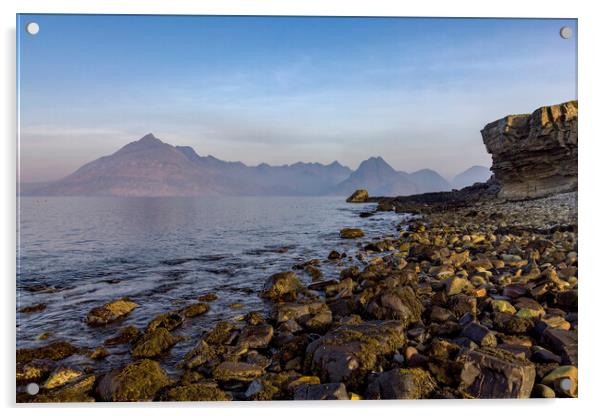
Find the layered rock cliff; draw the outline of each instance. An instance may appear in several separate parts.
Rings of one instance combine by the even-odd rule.
[[[542,107],[530,114],[507,116],[497,121],[488,124],[481,132],[487,151],[492,155],[493,163],[491,169],[501,186],[499,197],[512,200],[534,198],[564,192],[572,191],[577,189],[578,127],[578,101],[570,101],[562,104]]]

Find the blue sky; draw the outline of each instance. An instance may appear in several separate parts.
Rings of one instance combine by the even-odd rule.
[[[211,154],[225,160],[239,160],[252,165],[263,162],[278,164],[311,161],[327,163],[336,160],[353,168],[369,156],[382,155],[395,169],[409,171],[430,167],[449,177],[475,164],[489,165],[490,160],[481,141],[480,130],[486,123],[513,113],[528,113],[540,106],[576,99],[576,20],[492,19],[237,17],[46,15],[19,15],[18,20],[20,84],[21,178],[25,181],[55,180],[68,174],[86,162],[110,153],[149,132],[172,144],[193,146],[200,155]],[[25,25],[32,20],[40,24],[40,31],[35,37],[25,33]],[[573,27],[574,37],[565,41],[558,35],[561,26]]]

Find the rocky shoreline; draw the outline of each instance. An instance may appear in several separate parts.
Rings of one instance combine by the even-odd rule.
[[[310,260],[268,277],[261,293],[268,310],[250,312],[234,320],[220,322],[208,331],[199,331],[198,342],[180,361],[180,374],[167,374],[161,363],[181,338],[171,333],[185,321],[206,312],[217,295],[200,293],[198,302],[154,317],[145,328],[123,326],[94,350],[84,350],[61,340],[39,348],[17,350],[17,402],[271,400],[577,397],[577,344],[578,322],[577,191],[529,201],[504,201],[487,197],[494,183],[463,191],[478,198],[423,196],[418,199],[396,198],[362,199],[379,203],[379,209],[419,214],[399,225],[399,235],[365,242],[359,229],[341,230],[341,238],[358,238],[358,249],[344,253],[334,248],[327,258]],[[94,360],[104,360],[115,346],[129,346],[132,362],[105,373],[69,365],[69,356],[86,355]],[[133,299],[118,299],[90,310],[85,321],[93,327],[119,321],[138,306]],[[338,263],[342,270],[339,276],[325,276],[319,267],[326,262]],[[41,389],[37,395],[28,395],[26,385],[37,382]],[[296,273],[309,273],[313,282],[305,286]],[[359,260],[361,267],[351,265],[351,259]]]

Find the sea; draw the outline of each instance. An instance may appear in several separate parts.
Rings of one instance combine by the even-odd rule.
[[[291,270],[293,266],[317,258],[325,279],[337,278],[342,269],[358,263],[357,254],[360,247],[375,239],[398,235],[397,227],[405,216],[391,212],[378,212],[367,218],[359,217],[360,212],[375,211],[375,204],[349,204],[341,197],[200,197],[196,198],[106,197],[20,197],[18,206],[17,245],[17,348],[38,347],[57,340],[65,340],[83,348],[96,348],[126,325],[134,325],[142,330],[158,314],[179,309],[196,302],[200,295],[213,292],[219,297],[211,303],[209,313],[185,321],[173,334],[185,337],[161,360],[174,372],[185,353],[193,347],[202,334],[221,319],[235,319],[250,311],[267,311],[268,305],[259,295],[265,281],[273,273]],[[141,305],[124,319],[103,327],[89,327],[84,318],[91,309],[122,297],[127,297]],[[111,356],[94,363],[83,354],[70,357],[73,364],[90,366],[101,370],[115,367],[130,360],[128,345],[109,348]],[[367,235],[359,240],[342,240],[338,232],[345,227],[361,227]],[[341,264],[326,259],[331,250],[345,252],[348,256]],[[19,308],[44,303],[47,309],[33,313],[20,313]],[[297,275],[307,284],[312,278],[302,270],[296,270]],[[229,305],[242,304],[236,309]]]

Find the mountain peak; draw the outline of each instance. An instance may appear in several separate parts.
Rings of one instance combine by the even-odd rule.
[[[162,141],[154,136],[152,133],[145,134],[142,138],[138,140],[138,142],[143,143],[162,143]]]

